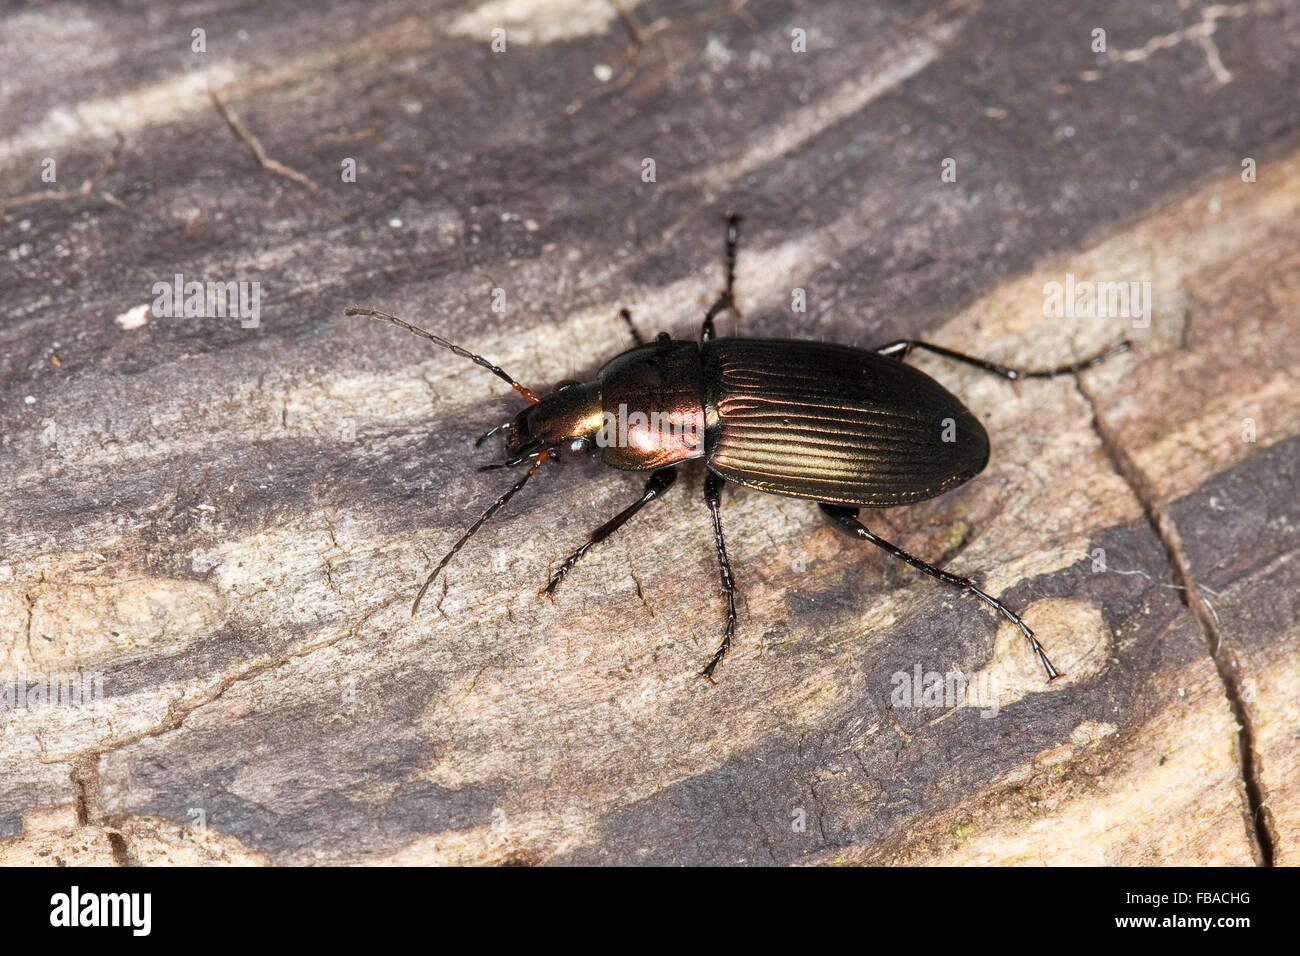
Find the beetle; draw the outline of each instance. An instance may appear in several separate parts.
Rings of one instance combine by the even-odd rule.
[[[1016,613],[968,579],[933,566],[874,534],[859,518],[860,509],[907,505],[938,496],[970,480],[986,467],[990,448],[986,430],[962,402],[932,378],[904,361],[913,350],[923,350],[1014,381],[1075,374],[1131,347],[1125,340],[1090,358],[1048,370],[1018,370],[916,339],[900,339],[873,350],[806,340],[718,337],[714,321],[723,310],[736,312],[734,279],[740,216],[727,216],[724,289],[705,313],[699,341],[673,339],[666,331],[647,344],[624,309],[620,311],[637,344],[605,364],[591,382],[566,381],[541,397],[483,357],[388,313],[351,306],[344,313],[389,322],[479,365],[511,385],[529,403],[517,416],[488,430],[475,445],[504,430],[509,459],[480,469],[527,466],[521,478],[478,517],[426,578],[411,607],[414,616],[428,588],[459,551],[549,461],[572,455],[598,455],[605,464],[621,470],[651,472],[640,497],[597,529],[563,561],[541,593],[550,597],[584,554],[673,487],[680,463],[701,458],[706,466],[704,498],[711,515],[717,562],[727,606],[724,638],[700,674],[709,681],[732,645],[736,625],[735,586],[720,519],[721,487],[728,481],[768,493],[815,502],[832,526],[851,537],[871,543],[927,575],[971,593],[1021,630],[1051,682],[1061,675],[1032,631]]]

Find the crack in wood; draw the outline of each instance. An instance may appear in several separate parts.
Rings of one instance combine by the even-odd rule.
[[[1208,655],[1214,665],[1234,719],[1239,728],[1237,745],[1241,777],[1248,805],[1246,829],[1260,866],[1273,867],[1277,837],[1267,804],[1252,712],[1244,699],[1241,676],[1236,663],[1223,648],[1217,614],[1202,595],[1188,565],[1178,530],[1146,476],[1128,454],[1116,436],[1102,421],[1095,398],[1080,377],[1076,376],[1077,388],[1091,409],[1093,429],[1111,465],[1140,503],[1146,520],[1164,547],[1180,597],[1205,637]]]
[[[1216,4],[1202,8],[1199,22],[1164,35],[1153,37],[1140,48],[1108,51],[1107,56],[1113,61],[1130,63],[1143,61],[1159,50],[1171,48],[1187,40],[1197,40],[1206,55],[1207,65],[1219,85],[1225,85],[1233,80],[1233,76],[1223,63],[1216,45],[1212,39],[1220,19],[1235,19],[1245,16],[1257,8],[1262,12],[1270,12],[1269,4],[1254,5],[1247,2],[1234,5]]]
[[[102,789],[97,756],[87,756],[73,761],[70,774],[74,792],[74,812],[78,826],[97,829],[104,834],[110,846],[112,858],[117,865],[125,867],[141,865],[126,834],[118,828],[109,825],[107,814],[102,805]]]
[[[289,662],[332,646],[349,637],[356,636],[362,626],[378,613],[406,599],[402,597],[392,597],[368,610],[357,620],[335,636],[274,655],[216,681],[190,702],[183,702],[180,696],[169,705],[163,718],[152,726],[94,745],[74,751],[50,755],[44,753],[40,759],[42,763],[51,764],[96,760],[103,754],[118,751],[147,739],[158,737],[180,728],[186,719],[201,708],[217,701],[233,686],[273,670]]]

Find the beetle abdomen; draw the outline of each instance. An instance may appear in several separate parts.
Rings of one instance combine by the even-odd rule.
[[[729,480],[770,493],[845,505],[886,507],[932,498],[977,475],[989,460],[987,432],[959,400],[930,377],[899,360],[852,347],[803,341],[730,338],[712,340],[703,346],[703,369],[706,387],[706,459],[711,469]]]

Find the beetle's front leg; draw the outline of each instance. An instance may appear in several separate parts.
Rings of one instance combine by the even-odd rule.
[[[701,332],[701,344],[715,338],[714,319],[722,310],[730,308],[735,312],[734,277],[740,216],[732,213],[727,218],[726,259],[726,282],[724,290],[706,313]]]
[[[834,527],[852,537],[870,542],[919,570],[942,581],[970,591],[1020,629],[1028,640],[1034,652],[1045,668],[1050,682],[1061,676],[1046,654],[1042,645],[1021,618],[996,599],[984,592],[969,579],[963,578],[928,564],[893,544],[875,535],[866,528],[857,517],[860,509],[820,503],[821,510]]]
[[[482,446],[485,441],[492,436],[508,428],[512,423],[514,419],[510,419],[493,426],[477,438],[473,445],[476,449]]]
[[[590,547],[607,538],[631,518],[644,506],[667,491],[676,480],[676,468],[671,466],[653,472],[648,480],[640,498],[594,531],[588,540],[565,560],[546,587],[539,592],[552,600],[555,589],[566,574],[571,570]]]
[[[711,471],[707,475],[704,488],[704,496],[711,513],[717,555],[723,588],[727,598],[728,609],[725,636],[719,648],[700,675],[713,682],[713,671],[726,655],[731,645],[737,619],[734,596],[734,582],[726,550],[720,519],[720,492],[723,479]]]

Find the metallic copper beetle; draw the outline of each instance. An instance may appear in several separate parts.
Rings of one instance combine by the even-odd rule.
[[[912,349],[922,349],[1013,380],[1076,373],[1130,347],[1126,341],[1084,361],[1045,371],[1016,370],[917,340],[898,340],[875,350],[800,340],[716,337],[713,321],[722,310],[735,308],[733,288],[739,217],[731,215],[727,223],[725,288],[705,316],[699,342],[676,340],[662,332],[653,343],[643,343],[626,310],[621,313],[639,344],[608,362],[591,383],[567,382],[542,398],[482,357],[386,313],[353,307],[345,312],[386,320],[473,361],[505,380],[531,403],[511,420],[490,429],[477,443],[504,429],[511,460],[487,468],[528,466],[523,476],[472,524],[427,578],[413,603],[413,615],[430,584],[467,541],[553,456],[593,453],[615,469],[652,472],[639,499],[597,529],[558,569],[542,592],[550,596],[583,554],[673,485],[679,463],[702,458],[707,468],[704,496],[710,510],[727,611],[725,636],[700,675],[710,679],[732,643],[736,620],[734,583],[719,516],[720,491],[724,479],[773,494],[816,501],[826,518],[843,533],[874,544],[926,574],[971,592],[1021,629],[1051,680],[1060,676],[1031,629],[1011,610],[968,580],[928,564],[873,534],[859,519],[859,509],[909,504],[940,495],[981,473],[989,458],[989,437],[976,417],[938,382],[903,361]]]

